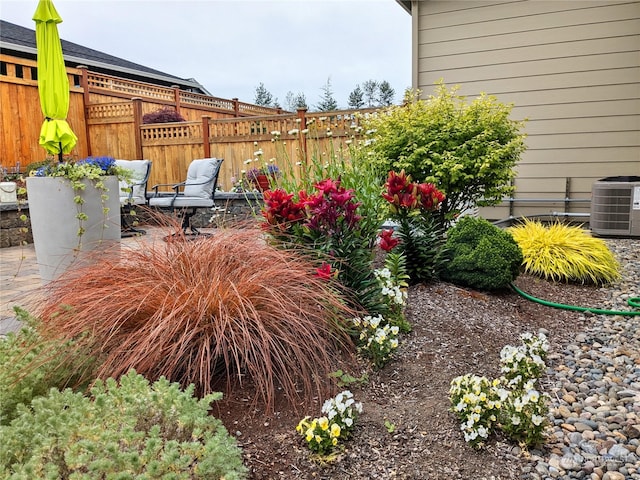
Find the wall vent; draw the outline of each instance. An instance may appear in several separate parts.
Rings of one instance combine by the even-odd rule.
[[[594,234],[602,236],[623,236],[640,237],[640,176],[618,176],[604,178],[593,183],[592,194],[590,220],[590,229]]]

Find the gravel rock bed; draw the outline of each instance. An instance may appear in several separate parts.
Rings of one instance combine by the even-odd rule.
[[[576,335],[572,341],[550,355],[546,389],[552,396],[551,410],[553,429],[548,438],[545,451],[532,450],[531,464],[524,468],[525,478],[535,480],[551,478],[573,479],[611,480],[640,479],[640,316],[594,315],[582,318],[588,325],[583,332]],[[623,279],[615,285],[602,289],[607,295],[603,308],[617,311],[628,310],[627,299],[640,296],[640,255],[638,241],[628,240],[609,240],[607,242],[623,267]]]

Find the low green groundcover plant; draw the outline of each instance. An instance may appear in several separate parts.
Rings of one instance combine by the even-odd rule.
[[[185,390],[163,378],[150,385],[146,379],[134,371],[130,371],[117,382],[113,378],[103,382],[98,380],[88,397],[70,390],[51,389],[48,395],[34,399],[30,407],[18,406],[18,415],[9,426],[0,426],[3,447],[0,451],[0,477],[17,480],[75,478],[88,480],[109,478],[126,479],[158,478],[169,479],[224,479],[229,480],[246,478],[247,471],[242,462],[240,449],[219,420],[209,414],[210,403],[222,397],[219,393],[207,395],[199,400],[193,396],[193,385]]]
[[[536,336],[525,332],[521,337],[521,345],[516,347],[508,345],[503,348],[500,355],[501,377],[493,380],[471,374],[462,375],[452,380],[450,390],[451,411],[458,417],[465,440],[475,448],[481,448],[496,429],[501,429],[510,439],[529,446],[541,443],[548,423],[548,396],[537,389],[538,379],[545,371],[545,358],[549,346],[545,335],[541,333]]]
[[[517,243],[509,233],[480,218],[464,217],[452,228],[448,231],[443,255],[448,261],[443,263],[444,267],[440,274],[442,279],[454,283],[482,290],[496,290],[507,287],[518,276],[523,258],[522,253]]]
[[[23,328],[17,332],[10,332],[0,343],[0,425],[7,425],[17,414],[17,406],[21,404],[29,405],[34,398],[45,395],[51,387],[63,388],[68,385],[80,386],[79,381],[92,369],[93,361],[89,355],[83,356],[79,351],[77,356],[78,362],[73,364],[65,360],[65,352],[70,348],[79,349],[73,342],[45,341],[38,332],[39,321],[24,310],[16,307],[15,311],[17,318],[23,323]]]
[[[536,221],[525,220],[522,224],[508,229],[521,248],[524,257],[523,264],[527,273],[547,279],[557,281],[588,283],[599,285],[611,283],[619,278],[619,266],[614,256],[604,241],[593,237],[584,229],[578,226],[565,225],[557,222],[548,226]]]

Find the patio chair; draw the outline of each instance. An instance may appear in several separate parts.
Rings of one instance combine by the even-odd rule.
[[[136,205],[147,205],[147,185],[150,174],[152,162],[149,160],[128,160],[116,159],[115,163],[119,167],[133,171],[133,177],[130,182],[124,181],[119,182],[120,193],[121,217],[121,236],[144,235],[146,231],[136,228],[135,225],[136,221],[134,213],[134,209]]]
[[[184,235],[188,235],[187,229],[191,230],[191,235],[200,235],[199,230],[191,224],[191,217],[196,213],[198,208],[210,208],[214,206],[214,198],[220,169],[223,159],[207,158],[192,161],[188,168],[186,181],[176,184],[159,184],[153,186],[149,199],[149,205],[153,207],[169,209],[173,212],[178,212],[182,218],[181,227]],[[173,193],[159,191],[159,187],[171,187]]]

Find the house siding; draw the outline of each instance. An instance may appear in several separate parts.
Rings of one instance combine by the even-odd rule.
[[[475,98],[481,91],[497,96],[500,101],[514,104],[512,119],[528,119],[525,129],[527,149],[517,167],[515,199],[564,199],[567,194],[573,199],[590,199],[592,182],[604,177],[618,175],[640,175],[640,1],[634,1],[453,1],[426,1],[412,2],[414,47],[414,87],[422,90],[424,97],[432,92],[434,82],[443,79],[447,85],[460,85],[460,94]],[[558,203],[530,202],[515,203],[512,211],[505,205],[481,210],[483,216],[494,219],[515,215],[543,214],[568,208],[573,212],[589,212],[589,202]]]

